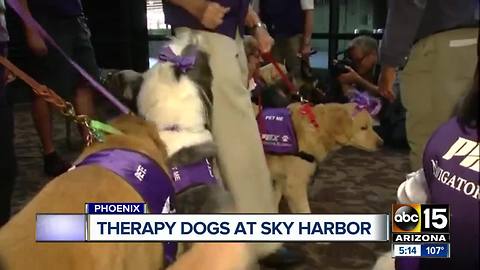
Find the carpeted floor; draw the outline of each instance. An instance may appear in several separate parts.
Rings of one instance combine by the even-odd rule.
[[[396,189],[408,171],[408,164],[407,153],[396,150],[385,149],[374,153],[369,153],[358,150],[347,148],[336,153],[323,163],[313,184],[310,188],[310,202],[314,213],[388,213],[392,204],[395,200]],[[34,129],[29,110],[28,104],[16,105],[16,146],[19,171],[13,199],[13,206],[16,213],[50,180],[43,175],[41,145]],[[304,243],[302,244],[288,244],[293,248],[302,252],[307,258],[305,263],[290,269],[304,270],[308,269],[331,270],[346,270],[351,269],[366,270],[371,268],[378,254],[389,249],[388,243],[338,243],[326,244]],[[72,161],[78,154],[82,146],[74,126],[72,126],[72,148],[67,147],[65,136],[65,122],[59,115],[55,115],[54,120],[55,143],[58,151],[62,156]]]

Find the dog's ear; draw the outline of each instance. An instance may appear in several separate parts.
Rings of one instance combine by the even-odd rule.
[[[156,146],[163,151],[165,151],[165,155],[166,157],[166,152],[164,144],[159,137],[157,129],[154,123],[146,120],[138,116],[130,114],[124,114],[115,118],[108,123],[125,134],[140,136],[143,138],[147,138],[151,139]]]
[[[114,72],[106,79],[105,83],[106,87],[110,90],[112,94],[126,104],[133,112],[137,112],[136,104],[136,100],[141,88],[143,81],[144,81],[143,74],[136,72],[132,70],[123,70]]]
[[[348,111],[350,115],[354,115],[357,109],[355,108],[357,108],[357,104],[355,103],[346,103],[341,106],[344,106],[345,110],[347,110],[347,113]]]
[[[353,135],[353,120],[348,110],[343,106],[336,106],[328,109],[327,111],[326,120],[328,127],[328,133],[334,138],[336,142],[342,145],[348,145]]]

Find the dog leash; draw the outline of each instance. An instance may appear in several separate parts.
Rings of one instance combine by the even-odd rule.
[[[302,103],[300,110],[301,114],[306,116],[311,124],[316,128],[320,127],[319,126],[312,109],[312,105],[310,104],[308,100],[304,99],[303,97],[293,83],[289,80],[287,75],[283,71],[280,67],[278,63],[274,58],[270,52],[262,54],[262,57],[272,64],[284,83],[285,83],[290,92],[294,94],[299,94],[300,98],[300,102]],[[260,105],[260,113],[262,107]]]
[[[93,88],[99,92],[113,104],[117,108],[123,113],[128,114],[132,112],[129,109],[117,99],[106,89],[99,83],[71,58],[67,54],[33,17],[29,14],[25,10],[18,0],[8,0],[6,1],[9,5],[18,15],[26,24],[32,27],[52,46],[59,51],[61,55],[79,72],[81,76],[89,82]]]
[[[280,67],[279,64],[274,58],[271,53],[272,52],[268,52],[263,54],[262,53],[262,58],[263,58],[272,64],[277,72],[280,76],[282,80],[286,85],[292,94],[298,94],[298,90],[294,85],[288,78],[288,77],[283,71]]]
[[[55,107],[68,119],[87,128],[88,132],[87,141],[87,146],[92,144],[96,140],[102,142],[105,134],[123,134],[119,130],[109,125],[96,120],[92,120],[86,115],[77,115],[72,104],[66,101],[55,93],[54,91],[46,86],[39,83],[4,57],[0,55],[0,63],[15,76],[30,86],[33,92]]]

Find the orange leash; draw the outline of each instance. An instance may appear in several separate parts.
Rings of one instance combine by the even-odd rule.
[[[13,64],[6,58],[0,55],[0,64],[10,71],[14,76],[20,79],[26,83],[31,88],[34,93],[42,98],[47,102],[51,104],[57,108],[63,115],[78,124],[85,126],[89,132],[89,135],[87,139],[87,145],[92,144],[94,137],[91,130],[89,117],[86,115],[77,115],[73,106],[71,103],[66,101],[55,93],[54,91],[46,86],[39,83],[30,76]]]

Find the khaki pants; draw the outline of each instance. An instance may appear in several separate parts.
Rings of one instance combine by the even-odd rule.
[[[407,138],[411,149],[410,158],[411,169],[416,170],[422,167],[422,156],[425,145],[432,134],[438,127],[452,116],[453,110],[460,99],[472,86],[475,69],[477,62],[476,44],[478,35],[478,29],[472,28],[466,28],[442,32],[425,38],[416,43],[412,50],[407,64],[401,75],[401,97],[407,111],[406,124]]]
[[[293,75],[296,80],[301,80],[301,59],[297,55],[301,48],[302,42],[302,34],[300,34],[287,38],[279,38],[275,39],[275,43],[272,49],[272,54],[275,60],[285,65],[290,74]]]
[[[220,34],[183,28],[175,30],[177,36],[182,35],[191,35],[197,44],[210,55],[210,63],[213,75],[212,89],[213,93],[213,136],[218,148],[218,162],[220,171],[226,187],[232,193],[239,212],[244,213],[278,213],[278,206],[274,205],[273,188],[262,145],[250,97],[250,93],[247,89],[247,78],[248,74],[247,61],[242,40],[238,34],[235,40]],[[278,248],[280,244],[270,243],[268,244],[258,244],[256,252],[259,257],[263,257]]]

